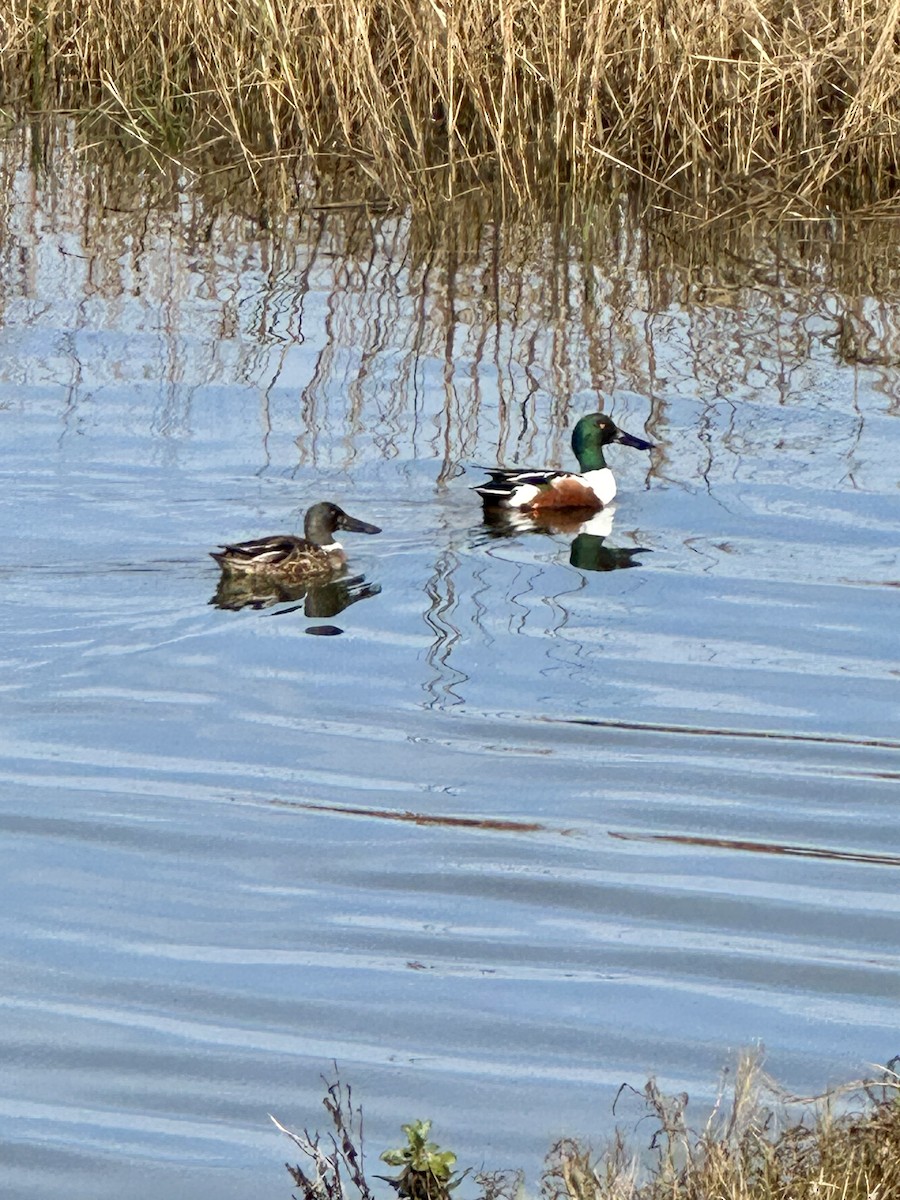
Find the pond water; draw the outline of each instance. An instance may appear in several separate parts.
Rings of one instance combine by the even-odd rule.
[[[897,244],[840,230],[741,236],[709,263],[699,242],[677,253],[644,228],[613,220],[588,261],[553,238],[508,241],[490,228],[424,251],[404,217],[318,211],[277,235],[244,215],[213,215],[188,181],[150,202],[146,176],[104,183],[71,144],[39,171],[17,141],[4,149],[0,292],[0,409],[3,536],[0,625],[0,1006],[3,1012],[0,1143],[5,1196],[77,1200],[288,1197],[291,1147],[267,1120],[325,1128],[321,1077],[337,1069],[365,1110],[369,1155],[398,1142],[400,1122],[426,1116],[463,1163],[536,1170],[557,1135],[607,1136],[620,1083],[688,1090],[697,1125],[736,1052],[764,1043],[767,1067],[787,1088],[805,1092],[855,1076],[900,1051],[900,668],[897,637],[900,414]],[[652,455],[613,448],[620,497],[605,528],[576,543],[575,530],[485,526],[476,495],[480,464],[572,465],[568,432],[599,392],[621,426],[658,444]],[[304,508],[326,498],[384,529],[380,537],[347,536],[349,577],[325,594],[223,599],[209,551],[221,542],[299,528]]]

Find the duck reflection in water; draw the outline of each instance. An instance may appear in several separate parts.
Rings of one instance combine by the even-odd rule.
[[[307,618],[327,618],[335,616],[352,604],[381,594],[380,584],[367,583],[361,574],[347,578],[315,579],[293,582],[270,577],[246,576],[223,573],[215,593],[208,603],[220,609],[236,611],[248,607],[258,610],[284,604],[291,604],[281,612],[295,611],[301,607]],[[307,632],[341,632],[335,626],[308,630]]]
[[[615,507],[609,506],[599,512],[589,508],[546,509],[535,512],[525,512],[487,506],[484,511],[483,524],[490,538],[510,538],[526,533],[572,537],[569,558],[570,565],[581,570],[603,572],[640,566],[639,554],[652,552],[647,548],[639,547],[626,548],[609,545],[606,540],[611,535]]]

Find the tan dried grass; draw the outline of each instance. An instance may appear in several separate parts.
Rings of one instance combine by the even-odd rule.
[[[900,1194],[900,1082],[895,1063],[876,1081],[857,1081],[806,1103],[788,1098],[764,1076],[754,1056],[745,1056],[738,1066],[728,1101],[719,1105],[700,1132],[692,1131],[686,1120],[687,1097],[665,1098],[651,1079],[640,1097],[658,1124],[648,1153],[636,1155],[633,1142],[619,1133],[612,1147],[599,1157],[577,1141],[561,1141],[550,1154],[542,1200],[825,1200],[887,1200]],[[791,1121],[788,1113],[801,1103],[813,1106],[803,1119]]]
[[[611,1146],[601,1155],[575,1139],[564,1139],[551,1149],[540,1184],[540,1200],[892,1200],[900,1194],[900,1080],[894,1059],[876,1080],[859,1081],[806,1101],[787,1097],[763,1073],[755,1055],[744,1055],[730,1084],[701,1130],[695,1132],[687,1122],[688,1096],[666,1097],[651,1079],[639,1094],[641,1118],[633,1136],[619,1130]],[[295,1133],[271,1118],[303,1156],[299,1165],[285,1164],[303,1200],[373,1200],[374,1193],[365,1169],[361,1110],[353,1106],[350,1089],[336,1082],[329,1086],[323,1101],[334,1131]],[[467,1190],[482,1200],[520,1200],[525,1193],[521,1172],[481,1173],[474,1173]],[[395,1189],[402,1199],[411,1193],[395,1178]],[[653,1129],[649,1147],[645,1147],[648,1127]],[[806,1110],[798,1121],[795,1112],[798,1105]]]
[[[155,0],[7,0],[0,13],[0,92],[4,104],[42,110],[60,105],[100,107],[142,140],[179,156],[213,153],[222,163],[241,156],[252,170],[273,159],[319,174],[348,160],[373,194],[425,208],[473,189],[493,191],[506,205],[545,209],[563,199],[583,201],[622,180],[641,182],[659,203],[715,209],[758,201],[805,213],[892,203],[900,175],[900,0]]]

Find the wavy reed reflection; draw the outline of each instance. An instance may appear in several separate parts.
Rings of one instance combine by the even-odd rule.
[[[457,689],[468,680],[467,674],[450,664],[454,649],[463,636],[453,619],[457,604],[454,577],[459,561],[449,552],[435,563],[433,574],[424,587],[429,606],[424,615],[425,622],[434,635],[424,658],[434,675],[422,686],[432,705],[441,706],[463,704],[463,699]]]
[[[728,728],[697,725],[676,725],[616,720],[602,720],[573,716],[562,718],[542,716],[537,719],[550,724],[571,724],[602,728],[660,732],[675,735],[730,738],[739,739],[808,743],[812,745],[853,746],[900,751],[900,740],[887,738],[872,738],[810,733],[794,733],[783,730],[761,730]]]
[[[854,852],[827,848],[756,842],[732,839],[703,837],[694,835],[652,834],[634,834],[617,831],[608,831],[611,838],[626,841],[659,842],[745,852],[868,864],[881,866],[900,867],[900,855]]]
[[[273,799],[268,802],[277,807],[294,808],[314,812],[330,812],[347,816],[410,823],[421,826],[440,826],[451,828],[484,830],[494,832],[531,833],[549,831],[542,823],[505,820],[490,818],[459,817],[447,814],[427,814],[419,812],[365,808]],[[572,831],[567,830],[549,830],[564,836]]]
[[[27,305],[42,297],[33,317],[45,329],[56,319],[56,337],[28,367],[35,381],[46,366],[68,379],[67,424],[91,423],[95,398],[106,390],[157,382],[152,428],[170,448],[189,430],[193,407],[226,381],[241,380],[256,397],[258,471],[292,467],[352,471],[364,462],[395,460],[405,455],[438,459],[437,483],[445,484],[472,455],[488,461],[560,460],[572,416],[600,390],[633,410],[633,396],[649,399],[648,430],[662,445],[648,477],[680,488],[697,479],[709,487],[743,472],[749,460],[775,453],[779,478],[794,466],[831,482],[836,455],[845,474],[864,486],[855,461],[868,414],[845,412],[820,386],[835,359],[865,369],[895,415],[900,401],[896,371],[900,277],[890,237],[875,223],[839,226],[826,238],[818,227],[783,226],[774,241],[745,226],[679,236],[672,223],[633,225],[624,212],[611,213],[607,239],[579,252],[558,233],[499,229],[474,213],[427,244],[404,217],[349,210],[315,211],[266,228],[197,190],[181,191],[86,161],[65,133],[47,176],[36,185],[24,142],[4,146],[0,174],[11,201],[0,237],[0,258],[8,281],[0,304],[16,304],[16,324],[28,329]],[[797,426],[796,396],[818,391],[834,421]],[[116,328],[122,337],[105,339],[103,362],[92,360],[90,388],[83,385],[83,359],[96,327]],[[780,441],[770,437],[781,407],[792,417]],[[828,471],[817,474],[813,454],[827,456]],[[36,242],[31,231],[49,222],[47,236]],[[321,437],[327,427],[345,431],[339,439]],[[860,291],[877,280],[878,297]]]

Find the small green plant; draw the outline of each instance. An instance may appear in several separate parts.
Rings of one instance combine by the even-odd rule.
[[[406,1145],[383,1152],[379,1158],[390,1166],[403,1168],[398,1176],[388,1180],[403,1200],[446,1200],[450,1193],[460,1183],[462,1177],[453,1178],[453,1168],[456,1162],[456,1155],[451,1151],[441,1149],[437,1143],[427,1140],[432,1125],[430,1120],[420,1120],[401,1126],[408,1140]]]

